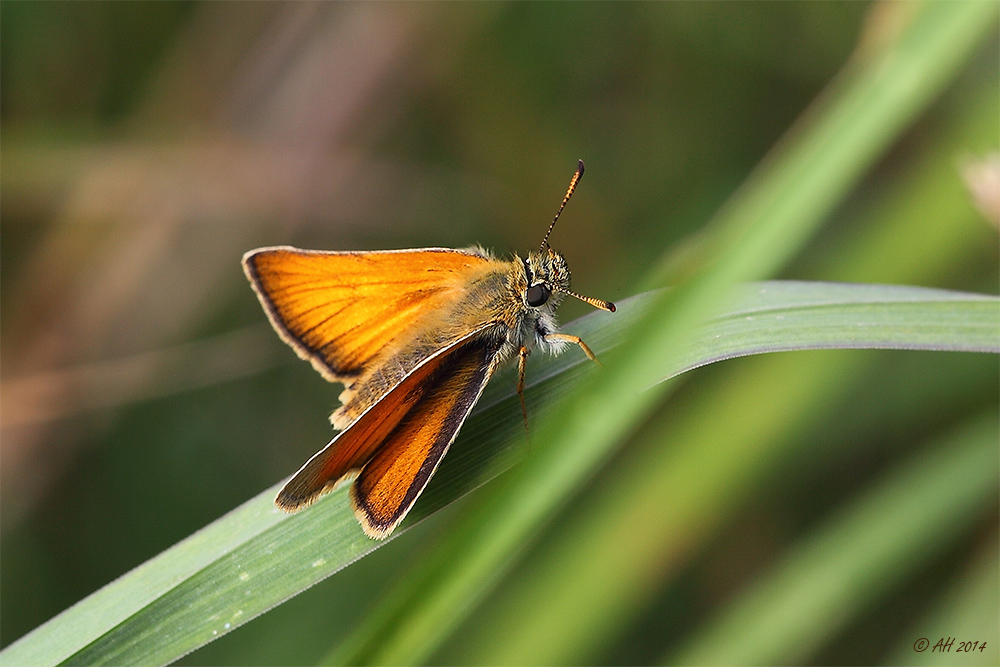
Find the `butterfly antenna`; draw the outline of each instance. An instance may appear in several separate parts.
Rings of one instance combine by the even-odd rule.
[[[555,290],[583,301],[597,308],[610,312],[616,312],[616,306],[611,302],[591,297],[584,296],[563,288],[554,287]]]
[[[583,160],[579,160],[577,169],[572,178],[567,191],[557,212],[544,237],[539,249],[539,253],[547,247],[547,240],[554,228],[555,224],[570,198],[573,193],[583,174],[585,169]]]

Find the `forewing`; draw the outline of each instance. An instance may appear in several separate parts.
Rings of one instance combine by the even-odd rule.
[[[311,458],[286,484],[275,499],[275,504],[284,511],[293,512],[308,506],[320,496],[355,476],[385,443],[408,414],[413,412],[429,392],[434,392],[441,381],[453,366],[455,355],[465,347],[479,346],[472,340],[479,332],[477,331],[433,355],[418,365],[397,384],[335,437],[330,443]]]
[[[351,498],[355,513],[367,535],[377,539],[387,537],[407,514],[437,468],[481,394],[495,368],[499,345],[484,336],[455,347],[444,357],[427,381],[430,385],[392,430],[388,437],[360,473],[351,489]]]
[[[342,381],[357,377],[371,361],[394,342],[413,335],[422,317],[462,298],[470,278],[489,264],[487,257],[472,252],[446,249],[427,249],[377,252],[327,252],[302,250],[290,247],[270,247],[248,252],[243,259],[244,269],[275,329],[300,357],[308,360],[329,381]]]

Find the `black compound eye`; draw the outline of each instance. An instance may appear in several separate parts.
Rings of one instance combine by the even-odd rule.
[[[538,307],[546,303],[551,294],[551,290],[543,283],[538,283],[528,288],[525,293],[525,299],[528,305],[532,307]]]

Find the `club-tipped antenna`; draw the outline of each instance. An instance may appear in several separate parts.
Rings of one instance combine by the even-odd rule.
[[[591,297],[581,295],[567,289],[557,287],[553,287],[554,290],[576,298],[589,304],[595,307],[612,313],[616,311],[615,305],[611,302]]]
[[[544,237],[539,249],[539,253],[547,247],[547,240],[554,228],[555,224],[573,193],[583,174],[585,169],[583,160],[579,160],[577,169],[571,180],[567,191],[557,212]]]

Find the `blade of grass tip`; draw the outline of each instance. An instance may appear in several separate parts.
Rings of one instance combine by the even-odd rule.
[[[783,281],[749,284],[725,315],[711,321],[700,336],[679,353],[680,369],[687,370],[723,359],[768,352],[815,349],[910,349],[977,352],[1000,352],[1000,301],[995,297],[913,287]]]
[[[932,445],[869,490],[796,548],[772,573],[742,593],[686,647],[668,656],[663,663],[691,665],[738,664],[754,665],[803,663],[862,609],[868,608],[921,566],[944,551],[995,507],[1000,477],[996,414],[990,414]]]
[[[964,58],[991,26],[997,10],[993,4],[931,2],[917,5],[912,20],[881,56],[852,66],[823,102],[809,114],[790,142],[780,147],[721,212],[715,222],[720,231],[705,268],[687,284],[663,297],[629,335],[624,350],[605,359],[606,371],[584,380],[571,399],[553,407],[536,429],[529,458],[491,491],[433,554],[416,565],[407,587],[420,595],[391,594],[385,604],[391,609],[372,616],[377,627],[361,627],[359,636],[378,639],[333,657],[349,663],[422,663],[507,570],[515,557],[551,514],[610,454],[615,444],[665,393],[667,385],[641,392],[664,376],[675,360],[672,351],[680,348],[697,325],[715,310],[732,284],[765,276],[786,262],[854,182],[953,75]]]

